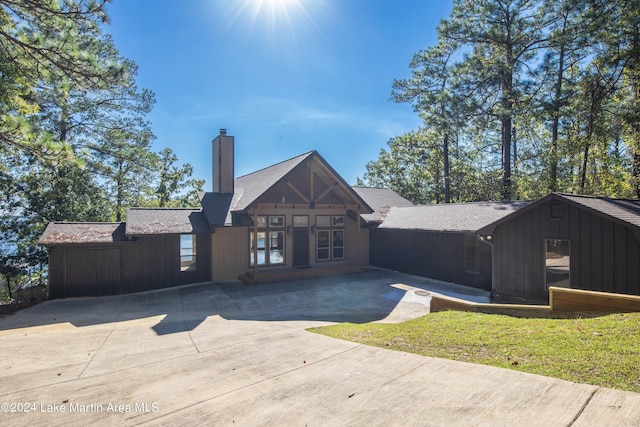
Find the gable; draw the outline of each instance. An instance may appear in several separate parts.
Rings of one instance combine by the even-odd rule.
[[[532,203],[520,210],[504,217],[482,228],[479,232],[482,234],[493,234],[497,226],[508,221],[515,219],[532,211],[543,207],[547,204],[550,212],[552,202],[557,203],[563,203],[608,219],[613,222],[629,228],[640,238],[640,202],[633,200],[624,200],[601,197],[576,195],[559,193],[550,193],[550,194]],[[544,217],[550,217],[550,214]]]
[[[306,154],[240,178],[236,182],[236,188],[242,189],[242,195],[238,204],[234,210],[241,210],[245,211],[259,204],[273,204],[302,205],[312,207],[339,205],[356,205],[365,213],[371,213],[372,209],[326,162],[316,151]]]
[[[231,207],[231,211],[247,211],[256,201],[259,198],[276,185],[285,176],[314,153],[312,151],[252,173],[239,177],[235,181],[235,190],[237,194],[235,201]]]
[[[353,189],[361,198],[365,200],[370,207],[375,211],[371,214],[363,214],[362,218],[366,223],[377,224],[382,222],[386,217],[390,208],[398,206],[411,206],[414,204],[392,190],[384,188],[360,187],[353,187]]]

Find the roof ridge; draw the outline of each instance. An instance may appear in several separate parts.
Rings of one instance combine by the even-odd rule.
[[[202,209],[198,207],[130,207],[126,209],[129,210],[194,210],[198,211]]]
[[[427,207],[450,206],[462,206],[484,204],[503,204],[526,203],[531,203],[531,200],[516,200],[512,201],[483,201],[467,202],[445,203],[420,204],[411,205],[397,206],[396,207],[410,208],[417,207]]]
[[[620,201],[635,202],[640,202],[640,200],[638,199],[622,198],[616,198],[605,196],[589,195],[585,195],[569,193],[556,192],[555,194],[562,196],[574,197],[581,198],[598,199],[603,200]]]
[[[317,150],[311,150],[311,151],[298,155],[282,161],[276,163],[262,168],[260,169],[241,176],[235,178],[236,180],[242,178],[258,173],[263,171],[277,166],[301,157],[307,157],[312,154],[317,152],[315,151]]]
[[[57,224],[64,224],[77,225],[81,224],[102,225],[109,225],[122,224],[126,222],[122,221],[66,221],[62,220],[64,221],[50,221],[50,223]]]

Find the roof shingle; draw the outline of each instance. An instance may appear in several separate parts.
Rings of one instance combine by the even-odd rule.
[[[73,244],[112,243],[126,240],[125,233],[125,223],[96,223],[74,222],[50,222],[37,243],[45,246],[57,244]]]
[[[314,152],[309,152],[271,166],[249,174],[236,178],[234,185],[237,195],[231,208],[232,211],[238,211],[246,209],[250,205],[283,177],[293,170],[297,166],[313,154]]]
[[[616,199],[601,197],[577,195],[558,193],[554,193],[555,195],[596,211],[600,213],[627,223],[636,227],[640,228],[640,201],[636,200]]]
[[[404,198],[392,190],[384,188],[360,187],[352,187],[355,192],[372,208],[374,212],[370,214],[362,214],[361,216],[366,223],[377,223],[383,221],[391,207],[396,206],[413,206],[412,202]]]
[[[406,229],[447,232],[467,232],[474,233],[485,226],[514,212],[530,203],[525,201],[515,202],[481,202],[454,204],[445,204],[391,207],[386,218],[379,228],[384,229]]]
[[[200,209],[184,208],[131,208],[127,210],[126,235],[182,234],[203,233],[209,233],[209,225],[206,216]]]

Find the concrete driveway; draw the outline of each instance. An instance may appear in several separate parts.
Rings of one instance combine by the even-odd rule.
[[[429,298],[424,289],[481,301],[489,297],[485,292],[405,275],[376,270],[354,275],[247,287],[238,282],[208,283],[124,296],[48,301],[0,320],[0,425],[172,424],[187,425],[462,425],[640,425],[640,395],[574,383],[502,369],[426,357],[350,343],[307,332],[305,328],[337,322],[402,321],[428,313]]]

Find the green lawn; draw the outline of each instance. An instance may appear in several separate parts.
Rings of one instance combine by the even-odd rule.
[[[575,382],[632,391],[640,393],[640,313],[607,315],[601,317],[569,319],[529,319],[498,315],[450,311],[429,314],[414,320],[398,324],[344,324],[310,329],[310,331],[345,340],[423,355],[489,365],[559,378]]]

